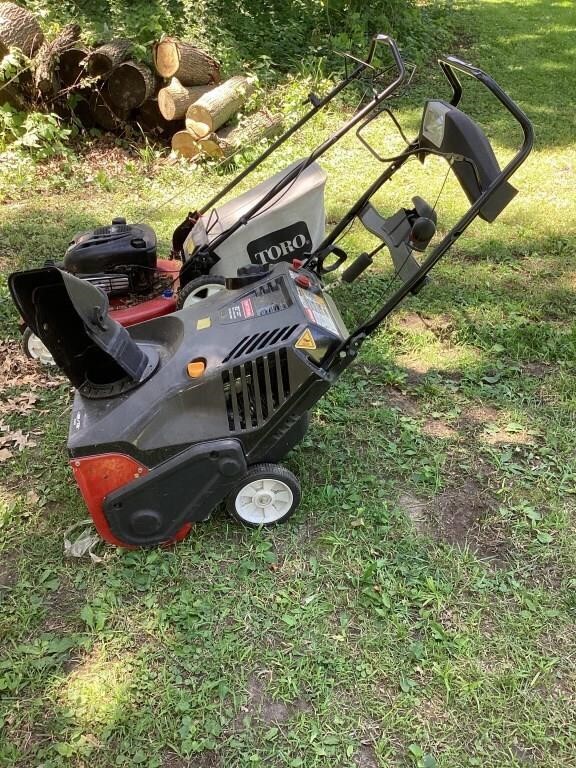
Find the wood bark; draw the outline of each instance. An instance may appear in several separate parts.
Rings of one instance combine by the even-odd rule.
[[[121,110],[111,104],[109,97],[105,88],[93,92],[89,101],[91,113],[96,124],[101,128],[107,131],[114,132],[121,130],[125,127],[130,115],[129,110]]]
[[[183,119],[179,120],[167,120],[160,112],[157,98],[152,98],[143,103],[134,116],[134,120],[144,132],[160,137],[170,137],[177,131],[184,129],[185,125]]]
[[[61,54],[73,45],[79,37],[81,29],[77,23],[70,23],[64,27],[54,40],[44,42],[34,60],[34,86],[44,98],[54,95],[59,90],[59,79],[57,71],[57,66]]]
[[[228,158],[240,149],[250,146],[265,138],[269,138],[277,134],[282,130],[283,120],[282,115],[272,115],[266,110],[262,110],[247,117],[239,125],[222,129],[219,133],[210,134],[208,137],[198,140],[200,147],[205,154],[215,158]]]
[[[44,36],[37,19],[31,12],[12,2],[0,2],[0,39],[6,48],[17,47],[28,57],[32,57],[44,41]]]
[[[78,44],[75,44],[60,54],[58,64],[58,76],[61,87],[66,88],[77,85],[86,72],[85,63],[90,50],[86,47]]]
[[[241,76],[235,76],[225,82],[204,95],[188,108],[186,115],[186,127],[193,134],[199,138],[203,138],[214,132],[228,121],[242,106],[254,90],[254,80]]]
[[[108,94],[112,103],[115,107],[131,110],[140,106],[148,99],[152,97],[156,89],[156,79],[150,68],[140,62],[132,61],[126,61],[117,66],[111,73],[107,81]]]
[[[163,117],[169,120],[174,120],[183,119],[189,106],[196,101],[204,94],[211,90],[214,86],[208,85],[187,87],[182,85],[177,78],[173,77],[168,85],[161,89],[158,94],[158,106]]]
[[[154,45],[153,54],[154,64],[158,73],[165,78],[176,77],[184,86],[202,85],[220,82],[220,66],[218,62],[206,53],[191,43],[167,37]]]
[[[112,69],[128,58],[132,47],[131,41],[123,38],[117,38],[91,52],[87,59],[86,67],[89,75],[94,76],[102,76],[110,73]]]
[[[184,157],[191,159],[196,157],[200,151],[198,144],[194,137],[186,130],[176,132],[173,136],[171,144],[173,150]]]

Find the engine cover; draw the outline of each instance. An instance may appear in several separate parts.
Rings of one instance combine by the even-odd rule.
[[[149,226],[142,224],[127,224],[125,218],[115,218],[111,224],[80,233],[75,235],[65,254],[63,264],[66,271],[79,276],[113,273],[128,275],[130,283],[130,291],[145,291],[153,285],[157,259],[156,247],[157,242],[154,230]]]

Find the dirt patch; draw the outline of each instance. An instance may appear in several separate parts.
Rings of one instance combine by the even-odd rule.
[[[310,711],[311,707],[309,703],[301,699],[288,702],[273,699],[266,696],[265,687],[261,676],[254,675],[249,678],[247,688],[248,698],[246,703],[237,715],[232,724],[232,729],[236,731],[244,729],[244,721],[247,716],[265,725],[276,725],[284,723],[300,712]]]
[[[476,425],[484,426],[489,423],[497,423],[502,416],[502,412],[491,406],[474,406],[463,411],[461,419],[463,423],[470,422]]]
[[[455,440],[459,438],[459,434],[457,430],[452,427],[445,421],[438,419],[428,419],[422,426],[422,432],[427,436],[445,439]]]
[[[482,441],[491,445],[535,445],[535,437],[525,430],[512,432],[498,429],[498,430],[489,432],[482,435]]]
[[[525,363],[521,365],[521,370],[523,374],[534,377],[540,378],[549,374],[553,372],[554,369],[552,365],[544,363],[537,363],[533,362],[531,363]]]
[[[10,552],[3,552],[0,556],[0,588],[9,589],[15,585],[18,579],[18,569],[17,564],[19,556],[17,552],[12,551]]]
[[[420,407],[416,398],[401,393],[396,390],[391,390],[386,393],[384,401],[386,405],[399,411],[408,416],[418,416],[420,413]]]
[[[430,500],[423,500],[409,493],[402,494],[398,500],[399,507],[404,510],[412,522],[417,532],[458,547],[470,549],[481,557],[500,559],[508,547],[507,540],[501,532],[485,525],[497,506],[489,491],[471,478],[467,478],[461,485],[447,489]]]
[[[80,624],[79,614],[80,608],[83,602],[79,594],[76,592],[71,584],[61,584],[59,588],[47,595],[45,603],[46,609],[46,616],[40,627],[42,632],[58,632],[69,631],[73,628],[75,624]]]
[[[379,768],[379,762],[377,756],[373,747],[369,745],[362,745],[357,751],[353,758],[356,766],[359,768]]]
[[[429,329],[425,321],[418,313],[409,313],[396,317],[394,323],[398,328],[416,331],[425,331]]]
[[[453,322],[449,315],[443,314],[432,316],[425,316],[419,313],[408,313],[396,318],[394,322],[395,326],[402,329],[419,332],[430,332],[435,335],[438,339],[444,339],[449,336],[453,328]]]

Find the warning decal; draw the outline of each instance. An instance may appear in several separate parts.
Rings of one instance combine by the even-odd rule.
[[[313,350],[317,348],[313,337],[309,329],[306,329],[295,343],[295,347],[300,349]]]

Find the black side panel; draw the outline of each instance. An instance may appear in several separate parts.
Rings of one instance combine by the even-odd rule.
[[[172,538],[186,522],[195,522],[207,519],[215,506],[222,500],[247,470],[246,460],[240,442],[233,438],[196,444],[150,471],[145,477],[108,495],[103,502],[104,511],[113,533],[126,544],[139,545],[155,545]]]

